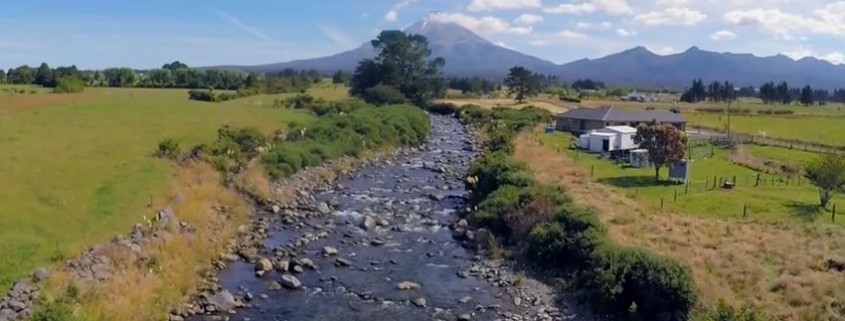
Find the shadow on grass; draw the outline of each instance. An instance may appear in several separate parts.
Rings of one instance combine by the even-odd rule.
[[[605,178],[599,179],[598,182],[612,186],[625,188],[636,187],[645,187],[668,186],[677,186],[682,184],[666,180],[655,181],[654,176],[646,175],[648,176],[629,176]]]
[[[824,214],[828,213],[826,209],[822,208],[816,204],[811,204],[799,202],[791,201],[784,205],[793,213],[799,217],[805,220],[809,221],[813,221]]]

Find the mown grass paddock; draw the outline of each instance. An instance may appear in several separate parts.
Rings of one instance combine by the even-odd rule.
[[[80,253],[87,246],[107,240],[116,234],[125,232],[145,215],[152,215],[155,209],[148,206],[151,201],[166,196],[168,185],[175,179],[172,164],[151,156],[158,142],[166,138],[172,138],[181,143],[183,149],[215,139],[217,129],[224,124],[236,126],[254,126],[267,133],[283,127],[287,121],[308,122],[312,117],[306,114],[272,107],[272,101],[282,96],[258,96],[218,104],[188,101],[187,90],[100,88],[86,88],[85,93],[68,95],[47,93],[0,95],[0,151],[0,213],[0,291],[5,291],[10,283],[25,276],[38,266],[57,264]]]

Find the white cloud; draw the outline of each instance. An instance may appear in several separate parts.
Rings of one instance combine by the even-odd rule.
[[[762,32],[773,36],[777,39],[793,40],[799,32],[807,32],[841,37],[845,37],[845,0],[828,4],[820,9],[813,10],[811,15],[807,16],[794,13],[784,12],[777,8],[771,9],[733,10],[724,14],[724,21],[730,24],[742,26],[756,26]]]
[[[554,35],[567,39],[582,39],[587,38],[587,35],[582,33],[576,32],[569,30],[562,30],[558,32]]]
[[[538,40],[533,40],[529,41],[529,45],[534,46],[545,46],[549,44],[546,40],[542,40],[536,39]]]
[[[584,22],[579,22],[574,26],[579,29],[588,29],[592,27],[592,25],[588,23]]]
[[[544,8],[545,13],[564,14],[580,14],[598,12],[605,12],[611,14],[619,15],[632,14],[633,10],[626,0],[579,0],[577,4],[568,3],[566,4],[561,4],[556,7]]]
[[[351,37],[350,37],[340,29],[330,25],[320,25],[320,28],[324,35],[325,35],[336,44],[345,47],[350,47],[355,45],[355,43]]]
[[[468,5],[467,10],[473,12],[497,10],[527,9],[532,8],[539,8],[543,6],[540,0],[472,0],[472,2]]]
[[[579,22],[575,24],[575,28],[583,30],[609,30],[614,25],[611,23],[606,21],[597,24],[593,24],[586,22]]]
[[[429,18],[435,21],[447,23],[456,23],[477,33],[484,34],[494,34],[501,33],[525,35],[530,34],[534,29],[530,26],[513,26],[508,22],[496,17],[489,16],[478,18],[460,13],[434,13],[429,15]]]
[[[613,24],[611,22],[605,21],[600,24],[600,25],[602,28],[607,29],[611,28]]]
[[[668,55],[677,53],[678,51],[673,48],[674,47],[668,46],[656,46],[658,47],[650,46],[646,46],[647,49],[652,52],[659,55]]]
[[[836,64],[841,64],[845,63],[845,54],[840,52],[836,51],[826,54],[820,54],[813,51],[807,48],[803,47],[795,50],[783,52],[782,54],[795,60],[798,60],[807,57],[813,57],[819,59],[825,60],[831,63]]]
[[[389,11],[384,15],[384,20],[389,22],[393,22],[397,21],[399,11],[412,4],[420,0],[404,0],[393,5]]]
[[[674,25],[693,26],[706,19],[707,15],[699,11],[686,8],[669,8],[661,11],[654,11],[638,15],[634,17],[634,20],[649,26],[668,25]]]
[[[544,21],[544,18],[541,16],[530,14],[522,14],[514,20],[514,23],[524,25],[533,25]]]
[[[616,30],[617,35],[621,36],[622,37],[627,37],[632,36],[637,34],[635,33],[637,32],[628,30],[621,28],[620,28]]]
[[[737,36],[734,32],[727,30],[720,30],[710,35],[710,39],[714,41],[723,41],[732,40],[737,38]]]
[[[237,28],[256,37],[266,41],[274,43],[278,43],[277,41],[269,36],[258,29],[241,21],[241,20],[227,13],[217,9],[209,8],[210,11],[215,14],[223,20]]]
[[[384,20],[390,22],[395,22],[398,18],[398,12],[395,10],[391,10],[387,12],[384,17]]]
[[[673,7],[678,7],[684,5],[688,3],[688,0],[659,0],[655,2],[658,6]]]
[[[499,41],[500,42],[495,42],[496,45],[504,48],[513,50],[514,48],[511,47],[506,44],[505,42]]]

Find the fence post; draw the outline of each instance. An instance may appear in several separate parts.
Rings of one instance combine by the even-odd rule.
[[[733,177],[733,181],[732,181],[734,185],[737,185],[737,178],[735,174]]]
[[[685,194],[689,194],[689,187],[690,183],[689,180],[687,180],[685,186]]]
[[[661,198],[660,207],[661,210],[663,210],[664,206],[664,198]]]
[[[756,187],[758,187],[760,182],[760,175],[762,175],[758,172],[756,176],[755,188]]]
[[[743,208],[743,218],[747,218],[747,205],[744,205]]]
[[[835,203],[832,207],[832,212],[831,221],[833,222],[835,221],[836,211],[836,207]]]
[[[678,193],[676,188],[674,191],[674,202],[677,202]]]

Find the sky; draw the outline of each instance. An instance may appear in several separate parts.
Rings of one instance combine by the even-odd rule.
[[[24,64],[37,65],[44,61],[53,66],[74,64],[85,69],[113,67],[153,68],[178,59],[192,66],[232,64],[249,65],[279,62],[328,55],[355,48],[370,40],[381,30],[402,29],[423,18],[459,23],[497,44],[558,63],[563,63],[584,58],[597,58],[637,46],[643,46],[658,54],[680,53],[693,45],[710,51],[748,53],[763,56],[783,54],[794,59],[811,56],[837,63],[845,63],[845,0],[534,0],[142,0],[0,0],[0,69]]]

